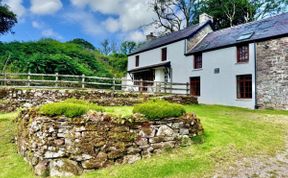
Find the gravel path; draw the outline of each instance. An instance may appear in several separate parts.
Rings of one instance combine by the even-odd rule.
[[[224,169],[217,171],[213,177],[216,178],[247,178],[245,177],[252,178],[288,178],[288,132],[287,130],[286,139],[285,138],[286,143],[285,150],[278,152],[275,157],[263,156],[254,157],[248,158],[244,158],[239,160],[234,164],[229,166]],[[288,121],[286,116],[285,123],[286,125]]]

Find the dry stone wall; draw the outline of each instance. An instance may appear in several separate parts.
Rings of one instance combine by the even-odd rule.
[[[95,90],[59,90],[37,89],[24,89],[6,88],[2,88],[0,91],[0,112],[11,112],[15,110],[20,107],[28,108],[44,104],[44,103],[55,102],[71,98],[81,99],[104,106],[129,106],[137,104],[142,102],[150,98],[158,97],[162,98],[162,96],[157,94],[145,94],[122,92],[118,92]],[[172,96],[163,97],[163,99],[170,101],[176,102],[182,104],[198,104],[197,98],[192,96],[170,95]]]
[[[284,109],[288,110],[288,36],[283,38],[275,39],[257,43],[257,63],[256,74],[257,82],[256,80],[257,94],[257,105],[262,108]]]
[[[178,118],[169,118],[159,121],[147,121],[142,115],[136,114],[126,119],[120,118],[103,113],[95,112],[90,112],[80,118],[52,117],[54,118],[38,115],[37,110],[31,109],[22,112],[17,120],[18,124],[17,143],[20,152],[33,167],[36,175],[43,176],[68,176],[79,175],[88,170],[97,169],[117,164],[133,163],[141,159],[164,150],[174,148],[183,145],[191,144],[191,138],[204,133],[199,119],[193,114],[187,114]]]

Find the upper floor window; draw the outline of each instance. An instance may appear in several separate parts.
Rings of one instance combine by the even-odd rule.
[[[237,63],[249,62],[249,44],[244,44],[246,45],[241,45],[237,46]]]
[[[167,48],[162,48],[161,53],[161,59],[162,61],[166,61],[167,59]]]
[[[139,65],[139,60],[140,58],[138,54],[135,58],[135,66],[138,67]]]
[[[195,54],[194,57],[194,69],[201,69],[202,67],[202,53],[197,53],[199,54]]]

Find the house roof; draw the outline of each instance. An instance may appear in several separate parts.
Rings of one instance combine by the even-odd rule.
[[[144,67],[138,67],[134,69],[128,71],[128,73],[134,72],[138,72],[151,69],[153,68],[164,67],[170,67],[171,65],[170,61],[162,63],[146,66]]]
[[[283,14],[279,15],[265,19],[244,24],[216,31],[210,33],[195,47],[185,55],[189,55],[194,53],[208,51],[214,49],[230,46],[240,43],[247,42],[258,41],[275,37],[282,36],[288,36],[288,12]]]
[[[212,22],[208,21],[207,22],[195,25],[193,25],[185,29],[175,32],[169,34],[155,39],[150,41],[146,41],[145,43],[141,45],[135,50],[130,54],[128,56],[134,55],[142,52],[150,50],[166,45],[185,39],[192,36],[200,30],[207,25],[211,23]]]

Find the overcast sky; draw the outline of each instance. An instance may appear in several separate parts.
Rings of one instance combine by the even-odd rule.
[[[14,35],[10,34],[0,36],[0,41],[26,41],[37,40],[41,38],[53,38],[62,41],[67,41],[76,38],[82,38],[88,40],[98,47],[98,44],[106,38],[119,43],[123,40],[141,41],[145,39],[145,35],[151,31],[151,27],[147,28],[138,28],[153,21],[154,15],[149,4],[149,0],[2,0],[12,8],[10,9],[18,15],[18,24],[12,29],[15,33]]]

